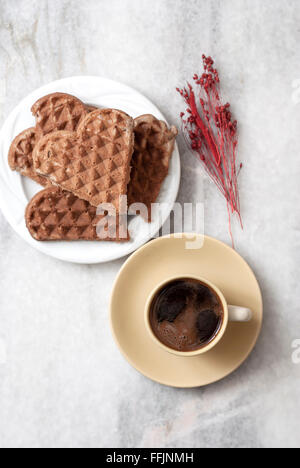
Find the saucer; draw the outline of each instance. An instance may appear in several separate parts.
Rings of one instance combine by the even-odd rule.
[[[254,347],[260,333],[263,316],[263,307],[260,287],[251,268],[239,254],[227,245],[210,237],[197,235],[197,240],[204,242],[201,249],[186,249],[187,236],[183,235],[179,238],[173,235],[153,240],[133,254],[123,266],[114,284],[110,307],[111,328],[115,340],[123,355],[131,365],[145,376],[164,385],[183,388],[197,387],[207,385],[222,379],[237,369],[247,358]],[[148,296],[158,283],[171,274],[180,276],[199,275],[211,281],[222,291],[229,304],[247,307],[253,311],[253,319],[247,323],[230,323],[221,342],[205,354],[193,357],[180,357],[167,352],[156,345],[147,332],[144,320],[144,309]]]

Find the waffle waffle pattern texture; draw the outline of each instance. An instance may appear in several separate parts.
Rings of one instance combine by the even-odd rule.
[[[155,202],[158,196],[163,182],[168,173],[170,160],[173,152],[177,131],[175,127],[168,128],[166,124],[151,115],[144,115],[134,120],[124,112],[114,109],[100,109],[83,103],[75,97],[64,93],[54,93],[38,100],[32,107],[32,112],[36,119],[36,126],[24,131],[14,139],[9,150],[8,161],[11,169],[33,180],[45,188],[30,201],[25,213],[26,225],[33,238],[39,241],[62,240],[82,240],[95,241],[104,240],[120,242],[130,240],[124,216],[120,215],[120,196],[128,195],[128,206],[140,203],[146,204],[148,214],[141,213],[147,221],[151,222],[151,204]],[[97,215],[97,207],[101,204],[106,204],[109,216]]]
[[[58,187],[52,186],[36,194],[27,206],[25,217],[27,227],[33,238],[39,241],[52,240],[79,240],[98,241],[102,240],[111,241],[123,241],[129,239],[126,223],[120,223],[116,226],[112,223],[102,225],[103,216],[97,214],[97,209],[84,200],[80,199],[70,192],[63,191]]]

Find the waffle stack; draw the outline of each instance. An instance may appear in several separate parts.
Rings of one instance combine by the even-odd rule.
[[[34,239],[39,241],[62,240],[106,240],[120,242],[129,240],[125,219],[121,212],[120,200],[122,196],[127,196],[129,205],[144,203],[149,211],[145,218],[151,222],[151,205],[156,200],[163,182],[167,175],[177,133],[175,126],[169,129],[166,124],[149,115],[141,116],[134,120],[124,112],[113,109],[98,109],[93,106],[86,105],[74,96],[61,93],[55,93],[39,99],[32,107],[32,112],[36,119],[36,126],[24,131],[13,140],[9,152],[8,159],[11,169],[33,180],[44,187],[29,203],[25,216],[27,228]],[[107,213],[96,211],[99,204]]]

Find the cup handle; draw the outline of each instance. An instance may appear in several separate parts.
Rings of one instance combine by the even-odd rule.
[[[252,319],[253,315],[252,311],[250,309],[238,306],[228,305],[229,319],[229,321],[234,322],[248,322]]]

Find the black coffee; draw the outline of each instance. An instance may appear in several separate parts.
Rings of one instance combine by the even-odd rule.
[[[155,297],[152,302],[150,310],[150,323],[155,336],[165,345],[173,349],[185,352],[198,350],[212,341],[220,330],[223,320],[224,313],[222,304],[219,298],[213,290],[198,280],[184,278],[169,283],[160,290]]]

